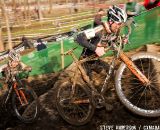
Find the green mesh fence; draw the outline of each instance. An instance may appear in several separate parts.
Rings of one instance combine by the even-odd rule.
[[[28,54],[22,57],[22,62],[23,62],[28,65],[32,66],[32,70],[31,75],[38,75],[48,73],[60,71],[62,68],[62,62],[61,57],[62,59],[61,50],[61,42],[53,42],[52,44],[51,42],[47,49],[42,50],[38,52],[38,51]],[[68,39],[67,39],[63,41],[64,51],[64,52],[68,50],[77,46],[77,44],[72,41],[74,40]],[[65,67],[72,63],[72,58],[69,56],[64,56],[64,67]],[[76,55],[80,55],[82,49],[80,46],[75,52]]]
[[[152,44],[150,43],[160,42],[160,7],[158,7],[146,12],[145,12],[134,18],[137,25],[137,27],[132,26],[132,33],[129,40],[130,42],[131,43],[126,45],[124,50],[127,51],[134,49],[146,44]],[[61,46],[60,42],[54,42],[49,44],[47,49],[37,52],[36,51],[28,54],[22,57],[22,62],[26,63],[28,65],[32,66],[33,72],[32,70],[31,75],[37,75],[54,72],[60,71],[62,69],[61,50]],[[76,46],[78,46],[78,44],[74,43],[73,39],[70,38],[63,41],[64,45],[64,52]],[[66,67],[72,63],[72,58],[69,56],[65,56],[64,59],[64,67]],[[79,57],[82,51],[82,47],[79,46],[77,50],[76,48],[75,54]]]
[[[132,26],[132,33],[130,37],[130,39],[129,39],[131,44],[127,44],[125,48],[125,50],[129,50],[137,48],[143,45],[149,44],[157,42],[160,42],[160,7],[156,7],[158,8],[155,8],[149,11],[147,11],[143,13],[138,16],[134,17],[135,21],[137,26],[136,27]]]

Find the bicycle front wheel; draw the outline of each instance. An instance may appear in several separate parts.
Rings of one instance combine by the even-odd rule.
[[[149,85],[145,85],[141,82],[139,80],[127,67],[124,63],[121,64],[116,74],[115,82],[116,86],[116,91],[118,96],[121,101],[128,109],[137,114],[142,116],[151,117],[155,117],[160,116],[160,55],[148,53],[138,53],[140,54],[133,55],[131,58],[133,62],[142,73],[149,79],[150,83]]]
[[[94,108],[91,101],[91,96],[87,90],[86,89],[86,88],[78,84],[76,84],[75,89],[75,93],[73,94],[71,94],[73,90],[72,89],[72,84],[69,82],[63,82],[59,87],[57,91],[57,95],[56,102],[57,109],[59,113],[64,120],[70,124],[78,126],[83,125],[87,123],[91,120],[92,117],[94,112]]]
[[[28,87],[24,88],[20,88],[18,91],[19,93],[19,97],[16,93],[13,94],[12,101],[13,108],[16,115],[18,119],[25,123],[30,123],[36,120],[38,116],[39,112],[39,103],[38,98],[36,94],[32,88]]]

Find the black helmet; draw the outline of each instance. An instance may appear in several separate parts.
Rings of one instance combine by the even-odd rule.
[[[109,8],[108,13],[108,21],[111,21],[119,23],[126,22],[127,18],[127,15],[125,11],[120,8],[116,6],[113,6]]]

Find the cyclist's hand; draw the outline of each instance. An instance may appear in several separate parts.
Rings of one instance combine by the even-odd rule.
[[[104,47],[98,47],[98,45],[95,51],[95,53],[99,56],[103,56],[105,54],[105,50]]]

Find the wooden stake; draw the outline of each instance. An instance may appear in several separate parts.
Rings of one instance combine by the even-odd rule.
[[[63,70],[64,68],[64,44],[62,39],[61,41],[61,66]]]

